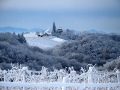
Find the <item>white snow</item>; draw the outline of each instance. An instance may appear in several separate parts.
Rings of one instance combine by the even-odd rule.
[[[48,33],[46,34],[51,35],[51,31],[50,30],[46,30],[45,33]]]
[[[67,41],[60,38],[58,38],[54,36],[47,36],[39,37],[34,33],[32,32],[28,34],[24,34],[25,39],[26,37],[27,43],[31,46],[35,46],[39,47],[43,49],[49,48],[53,48],[54,46],[59,45],[64,42]]]
[[[26,34],[24,34],[24,37],[38,37],[36,34],[36,32],[30,32]]]
[[[54,38],[51,40],[58,42],[63,42],[66,41],[60,38]]]

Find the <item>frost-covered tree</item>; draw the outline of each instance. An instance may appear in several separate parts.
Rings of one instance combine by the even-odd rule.
[[[111,61],[106,63],[107,64],[104,64],[103,68],[106,69],[111,70],[116,69],[114,68],[120,69],[120,56],[115,59]]]
[[[111,38],[111,36],[106,34],[94,34],[86,33],[83,33],[79,34],[77,38],[74,40],[67,42],[66,42],[59,47],[61,48],[56,48],[58,49],[53,50],[53,54],[58,55],[62,57],[66,58],[70,60],[74,60],[73,59],[79,62],[80,63],[84,63],[89,64],[87,63],[95,64],[99,65],[99,66],[104,64],[111,59],[113,59],[117,58],[120,54],[120,42],[117,41]]]
[[[76,39],[78,35],[76,34],[75,34],[74,30],[67,29],[66,31],[65,29],[65,31],[61,33],[60,38],[62,38],[68,40],[75,40]]]
[[[56,26],[54,21],[53,23],[52,34],[53,35],[57,35]]]
[[[17,40],[21,43],[26,43],[26,40],[24,36],[23,37],[23,32],[22,34],[18,34]]]
[[[44,66],[52,70],[54,68],[52,67],[59,69],[63,68],[68,67],[74,66],[75,70],[79,71],[81,67],[79,66],[87,65],[88,63],[95,64],[101,66],[105,63],[104,67],[108,69],[119,68],[120,68],[120,58],[116,58],[120,56],[120,42],[118,38],[116,40],[115,38],[120,36],[120,35],[114,36],[114,38],[111,37],[111,35],[105,34],[98,34],[82,33],[78,34],[76,38],[74,40],[72,39],[67,42],[64,43],[56,48],[55,48],[48,50],[44,50],[37,47],[31,47],[26,44],[27,43],[22,43],[20,39],[17,38],[21,38],[21,35],[17,36],[19,35],[8,33],[0,33],[0,68],[5,69],[11,68],[9,67],[9,63],[20,63],[26,65],[31,69],[36,70],[40,70],[42,66]]]

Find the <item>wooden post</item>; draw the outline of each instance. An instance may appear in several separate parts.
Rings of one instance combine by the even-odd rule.
[[[8,71],[5,70],[3,71],[4,75],[4,82],[6,82],[6,72]],[[5,89],[3,90],[7,90],[7,88],[8,87],[4,86]]]
[[[26,83],[25,76],[25,75],[27,68],[25,67],[22,68],[23,72],[23,83]],[[25,90],[25,87],[23,87],[23,90]]]
[[[65,77],[63,77],[63,83],[68,83],[69,80],[67,76]],[[66,90],[66,87],[64,86],[63,85],[62,90]]]
[[[4,82],[6,82],[6,70],[3,71],[4,75]]]
[[[88,72],[88,83],[93,83],[93,67],[90,66]]]
[[[25,77],[25,69],[23,72],[23,83],[25,83],[26,82]]]
[[[119,84],[120,82],[120,72],[117,68],[116,74],[117,72],[117,78]]]

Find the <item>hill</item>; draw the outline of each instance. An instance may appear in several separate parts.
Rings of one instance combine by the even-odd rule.
[[[84,33],[78,34],[74,40],[72,39],[67,42],[63,43],[63,44],[56,47],[54,47],[50,49],[44,49],[34,46],[29,46],[23,34],[19,34],[17,35],[9,33],[0,33],[0,68],[3,69],[9,69],[11,68],[10,63],[20,63],[29,67],[29,69],[36,70],[41,70],[41,67],[44,66],[48,68],[51,70],[54,68],[60,69],[62,68],[69,67],[73,66],[76,71],[79,71],[82,65],[82,67],[83,67],[90,63],[92,64],[96,64],[99,66],[101,66],[106,69],[114,69],[114,67],[120,69],[120,58],[118,58],[120,55],[120,35],[112,34],[111,35],[107,34],[89,33]],[[54,37],[50,36],[52,37],[51,41],[60,41],[61,43],[61,39]],[[32,37],[33,41],[34,41],[36,37]],[[42,39],[44,39],[45,42],[46,38],[46,37]],[[38,41],[40,38],[37,37]],[[31,43],[33,43],[32,40]],[[47,43],[48,45],[50,44],[48,43]]]
[[[53,54],[57,56],[63,57],[73,61],[76,61],[82,65],[84,64],[85,65],[90,64],[88,63],[94,64],[98,64],[96,65],[101,66],[107,62],[109,62],[115,59],[120,56],[120,35],[110,34],[112,35],[107,34],[91,33],[81,33],[81,35],[80,33],[76,39],[69,42],[63,43],[60,47],[53,50]],[[116,66],[113,63],[114,67]],[[119,63],[118,67],[120,65]]]
[[[36,34],[36,32],[29,32],[31,33],[24,34],[24,36],[27,42],[30,46],[36,46],[43,49],[52,48],[56,46],[57,45],[59,45],[66,41],[66,40],[59,38],[55,36],[48,36],[38,37]]]
[[[91,33],[95,33],[106,34],[104,31],[100,31],[93,29],[85,31]]]
[[[67,59],[57,56],[53,56],[51,52],[51,50],[46,51],[46,50],[41,49],[35,46],[30,46],[27,44],[25,39],[22,34],[14,35],[16,34],[6,33],[0,33],[0,68],[3,69],[10,69],[11,67],[10,63],[18,63],[24,65],[26,65],[30,68],[28,69],[37,70],[41,70],[42,66],[48,67],[51,71],[54,68],[61,69],[59,68],[64,68],[70,66],[70,64]],[[53,39],[56,40],[56,38]]]
[[[43,31],[45,30],[38,28],[28,29],[16,27],[7,26],[9,27],[0,27],[0,32],[9,32],[13,33],[13,32],[17,33],[30,32],[34,32]]]
[[[9,27],[0,27],[0,32],[9,32],[13,33],[14,32],[18,33],[27,32],[28,30],[23,28],[19,28],[13,27],[7,26]]]

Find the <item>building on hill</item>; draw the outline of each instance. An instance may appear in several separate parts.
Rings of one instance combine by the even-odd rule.
[[[60,26],[57,30],[57,31],[60,35],[63,31],[61,27]]]
[[[38,37],[49,36],[51,35],[51,31],[49,30],[44,31],[46,32],[39,32]]]
[[[44,33],[45,32],[39,32],[38,37],[43,37]]]
[[[47,36],[51,35],[51,31],[49,30],[47,30],[43,33],[45,34],[49,35]]]

